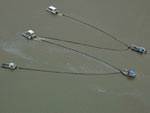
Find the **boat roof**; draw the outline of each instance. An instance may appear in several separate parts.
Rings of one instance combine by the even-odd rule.
[[[11,62],[11,63],[8,64],[14,65],[15,64]]]
[[[130,70],[131,75],[132,74],[134,74],[136,73],[132,70]]]
[[[8,64],[10,65],[16,66],[16,64],[11,62],[11,63]]]
[[[33,34],[35,32],[32,30],[28,30],[29,33]]]
[[[53,6],[49,6],[50,9],[55,10],[57,9]]]
[[[141,46],[136,47],[139,49],[143,49],[143,47]]]

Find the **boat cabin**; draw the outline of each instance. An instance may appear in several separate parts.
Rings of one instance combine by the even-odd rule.
[[[21,35],[30,40],[36,38],[36,36],[33,30],[29,30],[25,32]]]
[[[49,6],[46,10],[51,13],[54,14],[58,14],[59,12],[56,7],[52,6]]]

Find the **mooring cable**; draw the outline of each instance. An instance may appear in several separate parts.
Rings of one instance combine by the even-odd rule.
[[[113,51],[125,51],[129,49],[130,48],[122,49],[118,49],[106,48],[92,45],[84,43],[76,42],[77,41],[72,41],[61,39],[50,37],[44,37],[44,38],[53,40],[65,42],[75,44],[84,46],[93,48],[106,50]]]
[[[121,69],[120,69],[116,67],[111,64],[108,63],[101,59],[88,54],[74,49],[68,47],[55,43],[48,41],[47,41],[43,39],[41,39],[41,41],[51,44],[57,46],[70,50],[83,55],[93,59],[101,62],[111,67],[119,72],[121,72]]]
[[[117,72],[103,73],[84,73],[70,72],[58,71],[46,70],[38,69],[28,68],[22,67],[18,67],[18,69],[24,70],[33,71],[46,72],[54,73],[58,74],[56,73],[61,74],[66,74],[79,75],[93,75],[91,76],[96,75],[109,75],[118,74],[121,72]]]
[[[105,31],[95,26],[81,20],[70,16],[65,14],[62,14],[62,16],[66,17],[79,22],[90,27],[103,33],[115,40],[117,41],[128,48],[129,47],[131,47],[129,45],[122,41],[118,39],[116,39],[118,38]]]

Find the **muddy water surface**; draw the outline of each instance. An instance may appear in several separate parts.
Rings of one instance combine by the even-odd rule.
[[[22,67],[51,70],[72,72],[93,73],[101,73],[116,72],[116,70],[101,62],[92,59],[88,57],[66,49],[39,41],[31,41],[27,40],[21,36],[21,33],[29,29],[33,29],[39,37],[50,36],[62,39],[95,45],[96,46],[120,49],[124,49],[124,46],[104,34],[78,22],[62,16],[54,16],[46,12],[45,9],[50,5],[54,5],[63,13],[73,17],[77,18],[103,29],[129,45],[133,43],[141,45],[146,48],[150,48],[149,41],[150,43],[149,32],[150,26],[149,1],[145,0],[66,0],[26,0],[28,1],[20,0],[15,0],[11,1],[7,0],[0,0],[0,12],[1,16],[0,23],[0,63],[7,62],[13,62]],[[0,112],[3,113],[128,113],[149,113],[150,109],[150,97],[149,99],[150,92],[149,88],[150,72],[149,68],[150,64],[149,59],[150,59],[150,55],[141,55],[130,50],[119,52],[100,50],[56,41],[52,41],[54,42],[86,53],[102,59],[121,69],[127,68],[136,70],[137,76],[135,80],[130,80],[119,74],[115,75],[97,76],[82,76],[59,74],[48,73],[20,70],[12,71],[0,69]]]

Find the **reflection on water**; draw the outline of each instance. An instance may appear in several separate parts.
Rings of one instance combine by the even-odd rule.
[[[8,52],[9,55],[10,53],[10,57],[12,55],[20,57],[27,60],[30,60],[33,59],[29,57],[23,53],[19,46],[17,46],[18,44],[14,42],[1,42],[0,44],[0,48],[1,47],[3,51]]]

